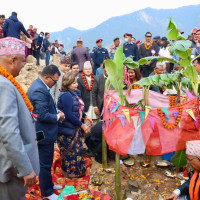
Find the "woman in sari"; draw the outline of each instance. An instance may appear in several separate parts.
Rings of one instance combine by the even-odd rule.
[[[81,177],[85,175],[86,169],[85,163],[83,155],[83,148],[81,131],[81,127],[86,134],[91,132],[90,128],[86,124],[82,123],[82,117],[88,124],[92,125],[94,123],[86,115],[83,111],[84,104],[81,98],[78,96],[77,91],[78,84],[76,75],[71,72],[67,72],[63,77],[61,91],[58,101],[58,109],[62,111],[65,115],[65,118],[63,122],[59,124],[59,136],[57,140],[60,151],[62,164],[62,173],[64,177],[71,178],[77,178]]]

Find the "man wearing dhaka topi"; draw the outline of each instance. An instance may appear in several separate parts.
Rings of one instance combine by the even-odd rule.
[[[39,173],[39,160],[34,121],[31,115],[33,108],[28,98],[22,88],[14,77],[18,76],[20,71],[24,67],[25,57],[25,43],[22,41],[15,38],[8,37],[0,40],[0,112],[0,200],[25,200],[25,195],[27,191],[27,187],[34,185],[36,181],[36,177]]]

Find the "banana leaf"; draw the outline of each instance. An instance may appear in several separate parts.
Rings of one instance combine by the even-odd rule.
[[[167,61],[171,63],[175,63],[177,62],[173,59],[168,58],[164,57],[154,56],[149,56],[151,57],[146,57],[141,59],[138,61],[139,65],[143,65],[152,60],[155,59],[159,62],[162,62]]]
[[[173,86],[174,84],[175,86],[178,79],[178,74],[158,74],[160,75],[155,75],[144,78],[139,81],[133,84],[138,85],[145,86],[156,85],[160,87],[163,87],[171,89]]]
[[[180,51],[176,49],[175,52],[175,53],[179,55],[179,57],[185,59],[189,59],[191,63],[191,49],[189,49],[185,51]]]
[[[117,50],[114,56],[114,63],[116,64],[119,77],[121,78],[119,79],[123,79],[123,57],[124,59],[123,50],[123,45],[121,45]]]
[[[177,29],[177,27],[175,23],[171,17],[170,16],[170,20],[168,25],[167,30],[176,29]]]
[[[171,42],[170,45],[169,50],[170,52],[174,52],[176,50],[183,52],[189,49],[191,45],[191,42],[190,41],[186,41],[180,40],[182,41],[178,40],[180,41]]]
[[[198,74],[194,66],[192,65],[190,65],[190,67],[189,65],[187,69],[183,71],[183,73],[185,76],[185,77],[189,78],[191,82],[196,83],[198,79]]]
[[[181,151],[177,151],[173,157],[172,162],[176,167],[180,168],[186,166],[187,162],[186,155],[186,150],[179,150]]]
[[[171,30],[170,31],[168,34],[168,38],[171,40],[185,40],[185,38],[180,34],[178,29],[175,23],[172,19],[171,17],[168,25],[167,30]]]
[[[139,63],[138,62],[134,62],[133,59],[133,57],[129,57],[125,58],[123,62],[125,64],[123,65],[127,65],[125,66],[131,69],[134,69],[139,67]]]

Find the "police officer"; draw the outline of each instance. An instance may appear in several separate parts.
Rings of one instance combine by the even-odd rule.
[[[133,56],[133,60],[135,61],[138,61],[139,59],[139,55],[137,45],[131,41],[132,37],[132,34],[126,33],[124,34],[125,42],[123,47],[123,51],[125,55],[125,57]]]
[[[94,64],[93,72],[96,76],[96,71],[98,68],[103,66],[103,62],[105,57],[108,56],[108,50],[104,48],[102,48],[102,41],[104,40],[100,39],[97,39],[96,42],[98,48],[95,50],[93,56],[92,56]]]

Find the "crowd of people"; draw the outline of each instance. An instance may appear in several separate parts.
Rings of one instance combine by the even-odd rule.
[[[86,167],[84,159],[84,154],[89,155],[96,155],[95,160],[101,163],[101,144],[102,126],[101,115],[103,108],[103,100],[106,80],[108,76],[105,66],[105,60],[109,58],[113,59],[116,52],[120,45],[120,37],[115,38],[109,50],[102,47],[103,39],[96,39],[96,46],[91,53],[87,48],[83,46],[83,39],[79,37],[76,45],[70,53],[66,53],[63,44],[59,44],[57,39],[54,44],[50,42],[50,33],[44,32],[37,33],[37,29],[30,25],[27,31],[18,19],[16,12],[12,12],[11,16],[6,20],[4,15],[0,15],[0,119],[0,199],[8,200],[19,199],[23,199],[26,192],[26,188],[35,184],[36,176],[39,176],[40,187],[42,196],[50,200],[57,200],[58,196],[53,191],[63,188],[53,183],[51,175],[51,169],[53,161],[54,149],[55,141],[59,146],[62,163],[62,173],[64,177],[71,178],[79,178],[84,176],[86,171]],[[125,57],[132,57],[134,61],[151,56],[159,56],[174,59],[179,59],[176,54],[171,55],[169,51],[169,42],[167,38],[158,36],[152,37],[151,32],[146,32],[144,42],[135,39],[130,33],[124,33],[124,39],[123,50]],[[134,83],[145,77],[157,74],[172,73],[180,67],[168,62],[158,62],[154,59],[136,69],[129,69],[127,66],[123,65],[124,79],[124,89],[128,89]],[[19,84],[13,78],[17,76],[24,65],[25,59],[28,55],[33,55],[37,60],[37,66],[40,62],[41,54],[45,55],[45,61],[46,65],[43,70],[40,77],[33,82],[26,96]],[[194,28],[187,39],[191,41],[191,46],[192,52],[191,57],[194,58],[200,54],[200,29]],[[177,199],[180,195],[189,195],[189,186],[185,186],[174,192],[168,199]],[[196,152],[191,151],[191,144],[188,143],[187,148],[188,159],[193,160],[199,157],[199,147]],[[50,63],[50,56],[56,54],[61,54],[60,66],[56,66]],[[192,61],[198,73],[200,73],[200,59],[199,57]],[[164,89],[157,86],[151,86],[151,90],[164,94]],[[89,149],[86,151],[83,146],[83,136]],[[200,166],[198,162],[194,163],[195,169],[199,170]],[[108,151],[109,157],[114,158],[114,152]],[[140,85],[134,85],[131,89],[139,89]],[[13,194],[13,190],[20,191]],[[37,135],[38,142],[34,141]]]

